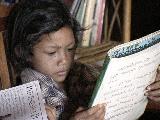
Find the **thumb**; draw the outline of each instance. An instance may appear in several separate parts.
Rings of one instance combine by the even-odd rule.
[[[84,107],[80,107],[75,111],[78,112],[85,110],[85,108]]]
[[[47,105],[45,105],[46,112],[47,114],[48,120],[56,120],[56,109],[51,107]]]

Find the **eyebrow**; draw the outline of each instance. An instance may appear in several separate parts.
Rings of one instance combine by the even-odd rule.
[[[75,47],[75,42],[72,42],[66,46],[69,47],[69,46],[74,45]]]
[[[50,48],[61,48],[61,46],[55,45],[50,45],[46,47]],[[72,42],[67,45],[66,46],[68,47],[72,45],[74,45],[73,47],[76,45],[74,44],[76,43]]]

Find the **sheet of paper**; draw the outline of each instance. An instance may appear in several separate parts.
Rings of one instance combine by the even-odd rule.
[[[10,114],[11,114],[11,116],[4,119],[5,120],[48,120],[47,117],[41,92],[40,88],[39,83],[38,81],[34,81],[32,82],[18,86],[4,90],[1,90],[0,93],[0,116],[4,116]]]
[[[135,54],[120,58],[113,58],[109,64],[106,72],[101,86],[93,102],[93,106],[100,103],[106,103],[106,113],[105,120],[135,120],[138,118],[143,114],[146,107],[148,101],[147,100],[146,96],[144,96],[145,90],[145,88],[155,80],[157,68],[160,63],[160,43],[159,43],[155,45]]]

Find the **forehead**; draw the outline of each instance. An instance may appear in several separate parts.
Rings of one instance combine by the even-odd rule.
[[[68,27],[62,27],[62,28],[55,32],[50,32],[52,33],[42,35],[40,38],[40,42],[35,45],[35,47],[43,47],[56,46],[63,47],[67,46],[71,44],[75,44],[75,40],[74,35],[72,29],[71,29]]]

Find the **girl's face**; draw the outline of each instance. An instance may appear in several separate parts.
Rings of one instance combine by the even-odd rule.
[[[56,32],[52,32],[48,34],[42,35],[40,38],[40,42],[36,44],[33,48],[33,56],[31,57],[31,61],[34,69],[46,75],[48,75],[51,77],[60,85],[62,84],[68,74],[69,71],[72,63],[73,61],[75,49],[75,41],[74,36],[72,30],[68,27],[64,27],[62,28]]]

